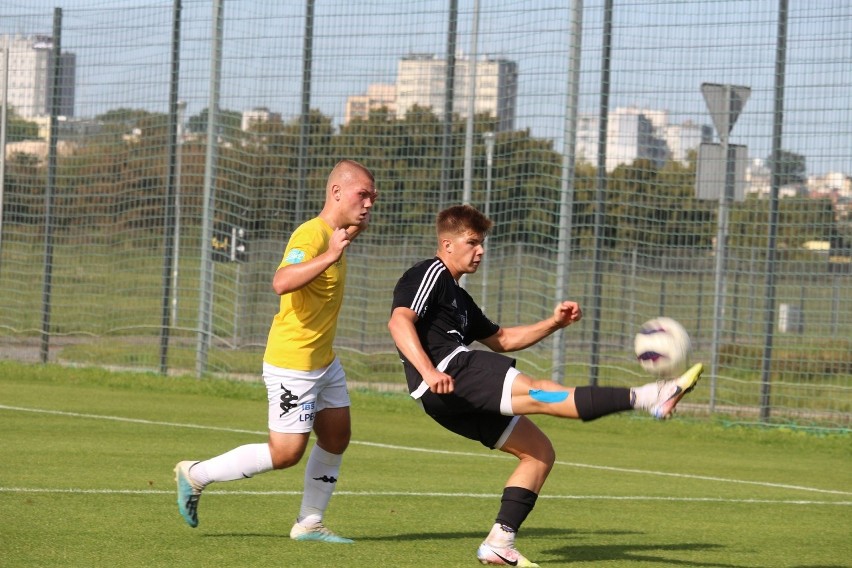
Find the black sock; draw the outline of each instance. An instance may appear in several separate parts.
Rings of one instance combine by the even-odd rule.
[[[610,414],[632,409],[631,398],[631,389],[622,387],[610,387],[584,386],[574,389],[575,405],[582,421],[590,421]]]
[[[527,489],[519,487],[506,487],[503,492],[500,510],[496,518],[495,522],[502,525],[513,532],[517,532],[519,528],[533,508],[537,498],[537,494]]]

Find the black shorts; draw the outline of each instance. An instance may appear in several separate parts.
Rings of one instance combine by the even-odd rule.
[[[440,395],[427,390],[420,399],[427,414],[445,428],[464,437],[480,442],[487,447],[494,448],[509,426],[516,422],[516,417],[501,414],[501,400],[507,373],[515,364],[515,360],[500,354],[488,351],[473,350],[462,352],[455,356],[444,371],[454,378],[454,393]]]

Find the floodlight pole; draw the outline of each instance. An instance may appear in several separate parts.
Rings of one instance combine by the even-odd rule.
[[[211,246],[215,197],[216,164],[218,154],[219,110],[222,64],[222,48],[224,0],[213,0],[213,14],[210,62],[210,87],[208,103],[207,144],[205,163],[201,241],[201,255],[198,324],[196,355],[196,374],[200,379],[207,370],[208,355],[212,333],[213,287],[214,269]]]
[[[486,188],[484,204],[484,215],[490,219],[490,208],[492,187],[493,171],[493,159],[495,140],[495,136],[494,132],[489,131],[482,134],[486,152]],[[489,261],[487,259],[482,265],[482,287],[481,306],[484,310],[487,303],[488,275],[488,265]]]
[[[2,103],[0,103],[0,267],[2,267],[3,222],[6,154],[7,115],[8,97],[8,88],[9,46],[9,36],[5,34],[4,38],[3,59],[3,72]]]
[[[176,328],[178,324],[178,294],[179,272],[180,241],[181,223],[181,185],[182,151],[184,132],[183,122],[185,110],[187,106],[186,101],[179,101],[177,107],[177,120],[176,131],[177,135],[176,146],[176,170],[174,178],[174,223],[172,277],[171,326]]]

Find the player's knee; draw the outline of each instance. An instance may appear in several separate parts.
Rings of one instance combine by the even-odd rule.
[[[279,470],[291,467],[299,463],[304,453],[304,448],[293,448],[277,445],[270,445],[270,450],[272,461],[273,469]]]
[[[556,453],[554,448],[552,444],[549,439],[541,450],[540,461],[547,466],[547,470],[550,471],[555,463],[556,459]]]
[[[525,453],[527,458],[533,460],[544,471],[549,472],[555,463],[556,457],[556,453],[552,443],[549,438],[543,436],[536,440],[534,444],[527,447]]]
[[[343,454],[348,447],[349,443],[349,436],[344,439],[325,440],[321,442],[318,440],[317,444],[324,450],[332,454]]]

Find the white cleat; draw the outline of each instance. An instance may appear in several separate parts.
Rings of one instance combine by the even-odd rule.
[[[484,541],[479,547],[477,551],[477,558],[481,564],[486,565],[514,566],[524,568],[539,568],[538,564],[532,562],[522,555],[514,546],[504,547],[495,547]]]
[[[650,414],[655,418],[661,420],[665,420],[671,417],[678,402],[688,393],[693,390],[703,371],[703,364],[697,363],[680,376],[674,379],[657,382],[659,388],[657,400],[650,408]]]

